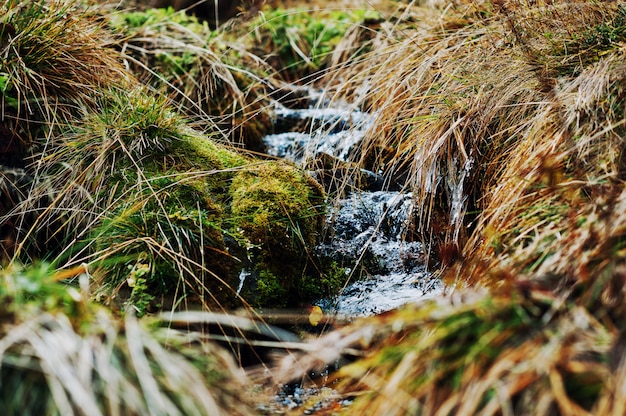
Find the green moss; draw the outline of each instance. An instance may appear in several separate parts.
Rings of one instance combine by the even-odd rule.
[[[283,292],[275,290],[277,283],[286,294],[289,302],[297,302],[307,293],[305,288],[311,286],[306,273],[311,259],[306,249],[313,246],[318,240],[318,231],[322,228],[324,216],[323,192],[319,186],[302,172],[286,164],[277,162],[267,162],[242,171],[233,180],[231,188],[232,202],[233,228],[238,229],[242,237],[250,242],[256,248],[253,253],[260,276],[272,276],[272,281],[264,282],[263,277],[259,281],[259,294],[257,302],[262,305],[273,305],[274,294]]]
[[[305,300],[314,300],[322,298],[331,298],[337,295],[346,282],[349,276],[344,267],[340,267],[335,261],[331,261],[330,264],[321,267],[322,272],[319,276],[315,275],[303,275],[298,287],[299,291],[299,298]]]
[[[100,207],[104,214],[91,223],[86,240],[100,255],[97,263],[102,267],[100,295],[117,306],[132,305],[141,314],[161,304],[160,298],[176,293],[177,299],[190,296],[212,305],[230,306],[235,298],[233,287],[237,275],[236,260],[229,252],[253,245],[258,247],[255,257],[257,268],[268,280],[260,279],[260,298],[275,300],[299,285],[298,278],[307,264],[306,247],[315,243],[318,229],[322,226],[322,189],[301,171],[281,163],[260,163],[186,126],[182,117],[172,110],[164,99],[148,95],[139,89],[130,94],[114,92],[101,104],[99,112],[88,112],[80,123],[64,136],[55,154],[56,162],[49,174],[60,174],[66,166],[78,166],[75,182],[92,191],[93,199],[90,203]]]
[[[297,78],[308,74],[323,68],[329,60],[331,54],[350,26],[361,22],[366,19],[375,19],[380,17],[374,11],[356,10],[348,12],[335,10],[312,13],[307,9],[279,9],[267,10],[255,22],[255,28],[251,31],[258,45],[273,57],[278,57],[278,62],[274,63],[275,68]]]
[[[132,304],[141,314],[158,305],[160,297],[173,293],[179,293],[226,307],[233,303],[237,261],[227,253],[241,249],[231,246],[254,247],[250,255],[259,278],[256,287],[248,300],[259,306],[276,305],[279,300],[285,304],[330,293],[338,285],[336,275],[323,277],[317,273],[307,274],[305,270],[313,270],[307,249],[317,242],[319,230],[323,227],[324,202],[322,188],[303,172],[287,164],[276,162],[255,162],[191,130],[169,143],[171,162],[146,161],[140,178],[133,168],[119,170],[110,180],[109,189],[115,189],[121,204],[96,229],[90,238],[96,243],[97,249],[107,253],[102,263],[102,293],[108,301],[118,304]]]
[[[89,318],[92,316],[87,314],[88,310],[76,299],[81,297],[77,292],[77,288],[66,286],[55,281],[55,270],[53,265],[41,263],[25,267],[14,264],[0,271],[0,319],[4,320],[9,316],[19,319],[23,317],[44,312],[60,312],[74,318]],[[77,329],[87,329],[78,321],[72,321]]]
[[[191,129],[187,129],[182,139],[174,143],[172,149],[175,156],[177,156],[182,164],[187,164],[187,168],[201,168],[205,170],[218,169],[227,169],[240,167],[250,163],[249,159],[234,151],[233,149],[208,138],[204,135]]]
[[[281,279],[269,271],[267,270],[260,270],[256,291],[256,302],[257,306],[264,306],[283,307],[287,306],[288,300],[288,292],[285,287],[281,282]]]
[[[260,163],[257,167],[244,170],[237,174],[233,180],[231,191],[233,200],[232,213],[240,227],[251,241],[256,244],[268,243],[271,245],[283,240],[283,236],[289,236],[294,247],[300,242],[307,244],[314,243],[317,238],[316,231],[319,227],[323,210],[323,192],[321,188],[300,171],[288,165],[277,162]]]

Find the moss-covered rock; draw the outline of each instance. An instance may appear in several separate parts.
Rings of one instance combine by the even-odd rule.
[[[172,123],[170,118],[151,117],[152,123],[129,123],[140,130],[132,133],[138,137],[147,136],[145,129],[156,134],[148,137],[156,144],[144,146],[144,153],[124,153],[116,155],[117,171],[107,179],[108,198],[116,201],[114,210],[111,206],[90,237],[98,253],[102,253],[101,294],[114,304],[131,303],[142,313],[156,307],[170,307],[183,298],[210,308],[235,306],[237,297],[235,289],[242,268],[253,262],[260,276],[250,294],[254,294],[253,303],[260,305],[273,304],[280,300],[286,303],[289,296],[298,297],[303,294],[297,288],[308,263],[306,248],[317,241],[317,235],[323,224],[323,190],[304,172],[280,162],[259,162],[209,138],[181,123]],[[134,147],[126,138],[120,146],[124,149]],[[139,117],[135,112],[129,111],[120,117]],[[167,123],[167,128],[159,128],[159,119]],[[255,246],[253,252],[245,253],[248,246]],[[120,133],[113,135],[122,139],[127,136]],[[168,112],[167,106],[162,106],[161,111]],[[128,126],[127,121],[116,125]],[[87,124],[92,129],[98,124]]]
[[[78,1],[39,0],[26,2],[10,1],[0,7],[0,45],[7,57],[0,64],[0,111],[5,116],[0,133],[3,160],[18,159],[14,166],[25,166],[25,177],[32,178],[27,197],[1,209],[12,214],[1,219],[0,232],[11,237],[4,257],[28,263],[36,258],[73,264],[87,262],[95,265],[99,295],[117,305],[132,304],[142,313],[155,306],[174,306],[183,299],[226,308],[235,304],[239,272],[253,262],[260,275],[258,291],[278,293],[279,298],[302,295],[296,290],[309,265],[307,246],[315,243],[318,229],[323,225],[323,191],[304,172],[278,162],[262,162],[229,146],[228,139],[253,144],[269,126],[260,78],[231,61],[242,57],[220,36],[189,16],[165,10],[134,13],[107,13]],[[19,155],[3,142],[21,139]],[[7,224],[30,224],[28,230],[6,229]],[[261,304],[273,298],[269,295],[258,298]],[[37,162],[26,165],[26,155]]]
[[[314,242],[316,238],[315,232],[320,220],[319,215],[323,210],[323,192],[317,183],[308,178],[300,171],[286,164],[278,162],[260,163],[255,167],[241,171],[234,177],[231,189],[233,200],[232,213],[238,220],[240,226],[254,243],[260,243],[267,242],[273,245],[282,240],[282,235],[287,234],[291,236],[293,242],[299,241],[308,244]]]
[[[308,295],[303,293],[302,276],[307,274],[307,265],[311,258],[307,250],[317,242],[323,223],[324,206],[323,191],[318,183],[296,168],[281,162],[267,162],[239,172],[233,180],[231,188],[233,217],[241,234],[255,247],[252,252],[256,260],[256,269],[259,273],[257,296],[255,300],[256,304],[277,306],[297,302]]]

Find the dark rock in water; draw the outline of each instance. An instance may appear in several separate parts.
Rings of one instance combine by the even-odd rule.
[[[381,191],[385,188],[385,182],[384,177],[380,174],[364,169],[360,169],[361,185],[361,189],[372,192]]]
[[[353,162],[359,160],[361,149],[360,145],[367,127],[371,121],[369,115],[358,111],[340,108],[321,108],[317,107],[293,110],[280,105],[274,110],[274,134],[267,135],[263,139],[269,155],[284,158],[302,166],[324,154],[342,162]],[[328,169],[329,164],[324,161],[324,169]]]
[[[277,86],[271,85],[270,88],[269,97],[279,103],[286,108],[291,109],[295,109],[308,108],[310,104],[310,98],[307,90],[290,85],[285,85]]]
[[[301,109],[285,108],[278,107],[275,111],[275,125],[274,129],[276,133],[280,133],[289,131],[310,132],[322,132],[327,135],[332,134],[336,134],[345,131],[358,129],[363,119],[363,114],[349,110],[328,108],[309,108]]]

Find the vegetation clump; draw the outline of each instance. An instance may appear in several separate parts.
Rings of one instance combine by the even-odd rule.
[[[6,189],[5,195],[19,195],[14,204],[3,208],[2,228],[6,263],[17,258],[25,262],[43,258],[71,266],[85,261],[95,265],[99,298],[118,306],[134,306],[140,314],[158,307],[175,307],[183,300],[212,308],[228,308],[242,303],[234,289],[243,261],[228,251],[240,251],[253,240],[267,249],[273,244],[289,246],[294,238],[290,230],[303,230],[309,243],[324,210],[301,213],[309,198],[318,199],[318,187],[301,171],[285,167],[280,180],[293,180],[297,193],[275,193],[275,209],[293,221],[263,235],[237,223],[240,213],[232,209],[232,197],[244,183],[237,180],[242,171],[258,169],[255,159],[224,143],[224,129],[211,112],[181,112],[182,107],[201,109],[200,101],[189,101],[195,93],[180,88],[191,84],[181,78],[210,67],[203,93],[212,100],[235,99],[240,107],[247,106],[229,68],[212,49],[209,30],[194,19],[170,12],[112,13],[112,20],[102,18],[97,9],[76,1],[10,2],[3,6],[7,12],[2,16],[3,49],[8,58],[1,65],[4,118],[3,141],[19,143],[24,153],[16,154],[11,145],[5,149],[24,171],[28,181],[19,189]],[[299,278],[305,253],[293,251],[288,272]],[[287,271],[273,270],[282,285],[291,285]],[[81,30],[67,33],[69,20],[78,22]],[[128,43],[140,37],[146,42],[140,50]],[[224,95],[210,85],[228,85],[229,93]],[[140,29],[144,31],[120,39],[120,32]],[[269,169],[281,170],[276,162],[265,162]],[[176,65],[158,64],[177,58]],[[169,32],[162,27],[176,27],[179,32]],[[201,129],[198,116],[207,124]],[[172,90],[183,95],[167,96]],[[175,40],[175,46],[160,48]],[[183,57],[177,45],[184,46]],[[321,201],[309,201],[314,207]]]
[[[256,46],[267,53],[266,60],[286,79],[290,81],[300,80],[327,67],[338,45],[351,28],[367,19],[380,18],[375,11],[355,10],[348,12],[341,10],[320,10],[316,14],[307,9],[284,9],[279,7],[268,9],[253,23],[254,29],[252,33]]]
[[[622,414],[626,397],[619,391],[624,367],[623,249],[624,233],[624,122],[623,5],[617,2],[483,2],[455,1],[438,23],[403,40],[390,42],[384,53],[369,55],[368,68],[356,67],[351,81],[337,88],[350,96],[354,84],[376,85],[361,105],[379,111],[360,162],[365,166],[382,170],[387,176],[405,178],[419,205],[417,223],[427,239],[437,244],[444,280],[455,288],[448,300],[424,302],[354,324],[319,341],[314,348],[321,353],[302,356],[298,363],[313,366],[332,355],[328,345],[342,346],[344,353],[363,357],[339,372],[343,391],[358,395],[349,412],[366,411],[370,414]],[[393,72],[384,62],[394,61]]]
[[[0,377],[2,381],[0,392],[0,405],[6,414],[145,414],[166,412],[172,414],[252,414],[241,393],[244,380],[235,368],[232,358],[210,343],[196,344],[140,323],[131,312],[123,322],[114,318],[110,312],[89,300],[89,277],[83,265],[71,271],[56,271],[48,265],[35,265],[25,268],[15,265],[0,271]],[[81,284],[72,287],[54,280],[75,277]]]
[[[170,8],[111,13],[107,17],[114,31],[124,39],[122,47],[133,72],[143,82],[169,97],[179,113],[187,115],[196,126],[219,137],[256,151],[263,150],[261,139],[270,129],[270,118],[265,95],[267,81],[262,81],[268,72],[268,67],[242,47],[238,39],[229,38],[227,34],[211,30],[206,22],[201,22],[193,16]]]
[[[237,174],[233,180],[232,193],[232,213],[240,229],[250,242],[259,251],[257,267],[261,267],[262,273],[259,282],[263,298],[268,298],[264,303],[275,306],[287,306],[288,302],[298,299],[314,299],[318,292],[304,293],[300,275],[305,280],[312,278],[303,273],[307,268],[311,255],[309,251],[320,239],[320,232],[323,227],[324,200],[322,187],[309,178],[305,178],[294,168],[285,164],[273,163],[271,164],[260,164],[254,169],[248,169]],[[307,271],[310,275],[315,272]]]

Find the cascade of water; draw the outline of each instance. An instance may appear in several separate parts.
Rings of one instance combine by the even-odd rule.
[[[414,208],[411,194],[386,191],[358,193],[340,201],[332,222],[333,235],[317,248],[323,255],[329,257],[341,264],[348,264],[351,282],[335,299],[327,299],[320,302],[324,309],[332,309],[344,316],[359,316],[373,314],[396,308],[408,302],[442,293],[442,284],[427,271],[424,248],[421,242],[406,240],[407,228]]]
[[[345,162],[349,155],[354,153],[355,146],[359,144],[363,138],[366,130],[371,124],[371,116],[366,113],[346,109],[326,108],[290,109],[277,104],[275,111],[275,116],[278,121],[275,124],[276,133],[268,135],[263,138],[268,154],[286,159],[299,164],[312,159],[316,154],[325,153]]]
[[[239,284],[236,293],[239,296],[244,284],[247,277],[251,275],[251,272],[245,268],[242,268],[242,269],[239,276]]]
[[[439,294],[443,289],[442,283],[428,272],[423,245],[406,237],[414,208],[411,193],[379,191],[354,191],[345,198],[338,201],[328,218],[329,236],[316,249],[317,253],[336,262],[344,268],[350,277],[350,283],[335,299],[323,299],[318,302],[326,311],[332,310],[344,316],[363,316],[382,312],[425,297]],[[348,108],[337,108],[325,107],[293,110],[278,105],[275,112],[277,119],[277,132],[264,138],[268,154],[286,159],[301,165],[323,153],[342,161],[348,161],[350,155],[354,154],[372,123],[372,115]]]

